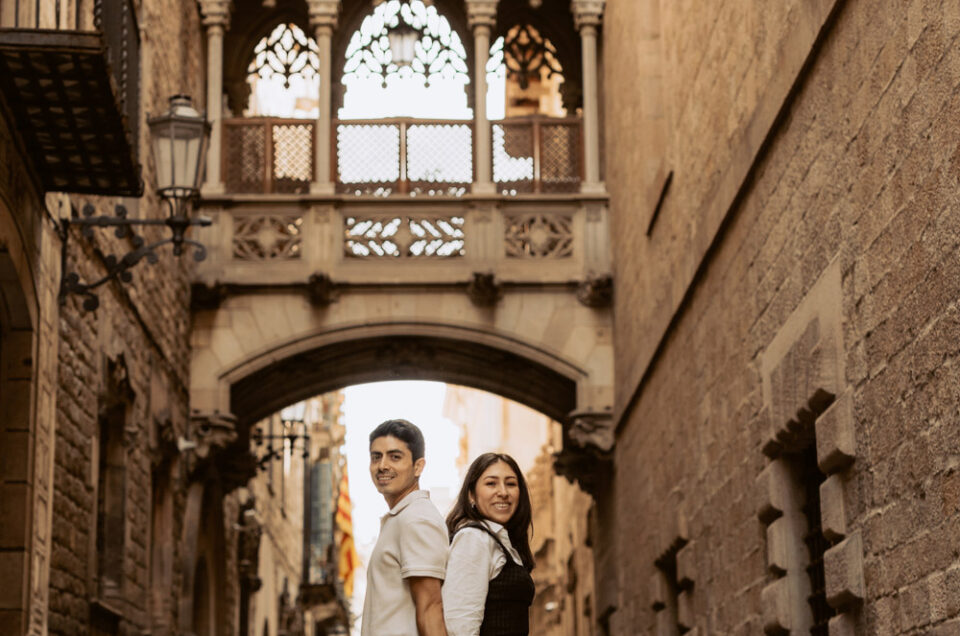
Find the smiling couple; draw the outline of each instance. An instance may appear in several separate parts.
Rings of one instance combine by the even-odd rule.
[[[419,477],[425,466],[423,433],[413,424],[397,418],[382,423],[370,433],[370,474],[377,489],[384,497],[391,510],[382,518],[379,537],[368,566],[366,594],[362,618],[362,636],[528,636],[528,610],[534,596],[534,584],[530,573],[534,564],[530,548],[531,504],[525,480],[514,459],[505,454],[485,453],[472,462],[456,502],[445,522],[429,499],[429,492],[419,489]]]

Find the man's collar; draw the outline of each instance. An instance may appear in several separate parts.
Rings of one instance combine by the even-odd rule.
[[[429,492],[426,490],[419,489],[411,492],[405,496],[389,510],[388,515],[395,516],[414,501],[420,499],[429,499]]]

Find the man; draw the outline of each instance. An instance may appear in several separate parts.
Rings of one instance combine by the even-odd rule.
[[[375,487],[384,497],[391,510],[381,519],[380,533],[368,566],[366,594],[362,618],[362,636],[447,636],[443,620],[441,585],[444,577],[448,546],[448,536],[442,516],[430,501],[428,492],[419,489],[419,477],[425,465],[423,435],[416,426],[405,420],[396,419],[383,422],[370,433],[370,471]]]

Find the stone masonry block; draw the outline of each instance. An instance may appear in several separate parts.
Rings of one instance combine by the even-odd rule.
[[[758,476],[755,481],[756,486],[755,491],[757,516],[763,522],[768,524],[778,517],[782,516],[789,500],[789,491],[790,485],[789,472],[786,462],[778,459],[771,462],[766,467]]]
[[[664,573],[658,569],[650,576],[650,583],[651,605],[652,609],[658,611],[665,608],[667,601],[669,592],[666,579]]]
[[[850,606],[861,601],[865,594],[865,587],[863,569],[863,554],[861,533],[857,531],[842,542],[826,551],[824,561],[827,600],[831,607],[839,610]]]
[[[22,607],[23,579],[25,572],[25,553],[20,550],[8,552],[0,552],[0,609],[18,609]]]
[[[843,394],[822,414],[816,420],[816,437],[818,464],[822,472],[827,475],[842,471],[852,464],[856,456],[856,446],[851,392],[847,391]]]
[[[767,432],[763,444],[762,451],[767,457],[774,458],[778,456],[782,450],[782,446],[775,436],[779,428],[774,425],[769,405],[765,405],[762,409],[759,415],[760,424],[763,430]]]
[[[696,576],[697,567],[695,542],[690,542],[678,551],[676,558],[676,568],[677,584],[680,589],[685,590],[692,589]]]
[[[781,575],[787,572],[792,561],[791,556],[793,533],[791,525],[788,519],[781,517],[769,525],[766,532],[767,540],[767,566],[769,571],[776,575]]]
[[[763,608],[763,626],[765,634],[784,634],[789,632],[791,624],[791,600],[789,582],[785,577],[776,580],[764,587],[761,593],[761,600]]]
[[[852,616],[846,613],[835,616],[829,620],[828,628],[830,636],[856,636],[855,627],[855,622]]]
[[[695,619],[695,610],[693,600],[693,592],[689,590],[684,590],[679,593],[677,599],[677,621],[681,631],[686,632],[693,628]]]
[[[676,626],[672,619],[671,613],[667,611],[659,611],[656,615],[656,636],[673,636],[676,632]]]
[[[844,500],[844,487],[840,477],[836,475],[830,475],[820,486],[820,501],[822,533],[829,541],[837,541],[846,537],[846,516]]]

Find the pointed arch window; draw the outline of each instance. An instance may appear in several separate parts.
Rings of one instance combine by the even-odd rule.
[[[466,86],[470,83],[465,50],[460,36],[434,6],[428,6],[421,0],[389,0],[376,7],[353,34],[347,47],[342,82],[346,87],[343,106],[339,112],[340,119],[367,119],[399,116],[440,119],[471,119],[473,110],[467,106]],[[395,59],[391,46],[391,36],[408,35],[413,41],[412,59],[408,63]]]
[[[251,88],[251,99],[245,116],[266,116],[316,119],[319,114],[319,49],[314,39],[309,36],[294,23],[280,23],[268,35],[263,37],[254,49],[254,55],[247,69],[247,81]]]
[[[506,35],[496,39],[491,46],[487,68],[487,108],[489,119],[494,120],[510,117],[537,115],[564,117],[567,113],[563,105],[560,87],[564,81],[564,72],[555,46],[531,24],[518,24],[509,29]]]

